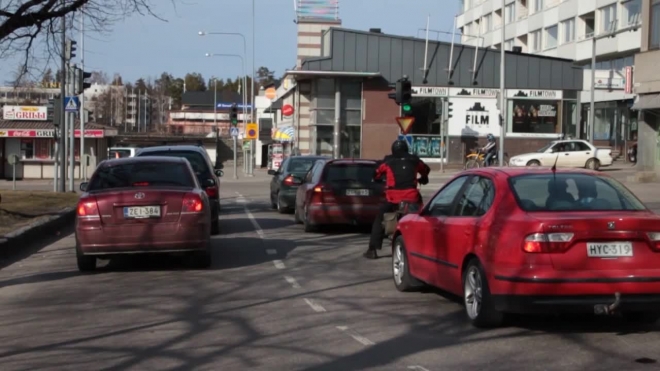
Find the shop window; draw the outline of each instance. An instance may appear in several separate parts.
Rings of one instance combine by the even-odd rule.
[[[362,81],[338,80],[340,91],[340,158],[360,157],[362,112]],[[315,84],[314,108],[315,116],[315,126],[313,130],[313,142],[314,146],[313,153],[331,156],[333,151],[333,135],[335,119],[335,79],[318,79]]]
[[[650,19],[649,42],[649,49],[656,49],[660,48],[660,0],[652,0]]]
[[[22,159],[33,159],[34,157],[34,140],[32,139],[22,139],[20,144],[21,156]]]
[[[562,128],[563,134],[572,136],[573,137],[578,137],[577,128],[578,113],[577,110],[577,103],[574,101],[563,101],[563,123]]]
[[[38,140],[34,140],[35,154],[35,158],[38,159],[50,159],[51,157],[51,153],[50,149],[51,145],[51,140],[47,139],[36,139]]]
[[[514,100],[510,100],[508,105],[509,113],[508,132],[513,133],[527,133],[542,134],[561,133],[561,123],[559,119],[558,111],[560,102],[558,101]]]
[[[442,112],[442,98],[414,97],[412,99],[412,110],[415,120],[409,133],[427,135],[440,134],[440,124]]]
[[[610,136],[613,127],[612,123],[616,120],[616,108],[613,107],[609,108],[596,108],[595,111],[594,140],[608,140],[612,137]]]
[[[319,125],[329,124],[333,124],[334,120],[335,98],[335,79],[318,79],[315,83],[314,99],[315,123]]]

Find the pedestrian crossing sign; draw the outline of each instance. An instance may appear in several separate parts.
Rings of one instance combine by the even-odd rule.
[[[79,108],[79,102],[78,97],[73,96],[75,97],[65,97],[64,104],[65,112],[78,112]]]

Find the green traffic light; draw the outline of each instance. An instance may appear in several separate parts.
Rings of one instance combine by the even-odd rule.
[[[238,122],[237,120],[232,119],[231,121],[231,125],[236,126],[237,126]]]
[[[412,108],[410,104],[403,104],[402,106],[402,110],[404,113],[408,113],[411,112]]]

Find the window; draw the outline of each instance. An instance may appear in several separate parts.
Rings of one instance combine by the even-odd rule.
[[[660,48],[660,0],[653,0],[651,8],[650,21],[650,25],[649,48],[655,49]]]
[[[451,213],[451,207],[455,199],[468,177],[469,176],[463,176],[456,179],[444,187],[430,202],[426,212],[431,216],[449,216]]]
[[[122,158],[126,158],[131,157],[131,150],[129,149],[111,149],[113,150],[109,150],[109,159]]]
[[[317,125],[332,125],[334,121],[335,87],[335,80],[331,79],[318,79],[315,83],[314,106],[316,122]]]
[[[491,208],[494,198],[494,184],[489,178],[475,176],[470,180],[470,184],[464,191],[457,205],[457,216],[474,217],[478,217],[483,215]]]
[[[298,175],[307,174],[314,165],[316,159],[304,158],[294,158],[289,162],[286,172]]]
[[[544,0],[534,0],[534,12],[539,12],[543,10],[544,8]]]
[[[34,140],[32,139],[22,139],[20,143],[21,158],[24,159],[33,159],[34,157]]]
[[[561,126],[557,117],[558,106],[561,101],[543,100],[509,100],[508,108],[512,113],[509,117],[508,132],[515,133],[559,133]]]
[[[510,40],[506,40],[504,46],[505,44],[505,50],[512,50],[514,45],[514,39],[508,39]]]
[[[492,25],[492,13],[490,13],[485,16],[484,16],[481,25],[482,23],[482,34],[491,31]]]
[[[362,112],[362,81],[336,80],[340,85],[340,118],[341,127],[340,132],[341,140],[340,157],[360,157]],[[314,153],[318,155],[331,155],[333,148],[333,130],[335,118],[335,79],[318,79],[316,83],[314,100],[315,122],[316,126],[312,133],[313,138],[315,144]]]
[[[515,3],[511,3],[513,4],[506,5],[505,8],[505,24],[508,24],[514,21],[515,21]]]
[[[541,50],[542,46],[542,34],[541,30],[537,30],[530,33],[531,45],[531,51],[533,52],[537,52]]]
[[[558,34],[558,29],[557,25],[555,25],[545,29],[546,33],[545,42],[545,49],[555,48],[557,46]]]
[[[561,22],[561,30],[562,34],[561,38],[562,44],[564,44],[572,42],[575,40],[575,20],[576,19],[572,18]]]
[[[151,162],[139,162],[110,166],[103,166],[96,171],[91,180],[88,189],[90,191],[106,189],[134,187],[137,183],[144,183],[144,185],[156,185],[178,186],[188,188],[192,188],[196,186],[194,179],[191,175],[189,169],[184,164],[180,163],[149,161]]]
[[[540,211],[589,211],[593,210],[608,211],[619,211],[623,210],[636,211],[646,210],[642,202],[637,199],[631,192],[614,179],[584,174],[559,173],[555,174],[540,174],[516,176],[510,179],[510,185],[521,209],[529,212]]]
[[[324,176],[324,181],[330,183],[337,183],[354,181],[359,183],[372,184],[372,180],[376,169],[376,164],[332,164],[327,167]]]
[[[601,18],[600,27],[600,33],[605,33],[610,32],[616,30],[616,21],[617,17],[616,10],[616,4],[614,4],[600,9],[600,20]]]
[[[177,157],[186,158],[191,165],[193,170],[200,179],[210,177],[211,173],[211,167],[207,163],[203,155],[197,152],[193,151],[149,151],[137,154],[136,156],[156,156]]]
[[[641,7],[641,0],[631,0],[622,4],[623,6],[623,11],[622,18],[623,22],[622,26],[634,25],[640,23]]]

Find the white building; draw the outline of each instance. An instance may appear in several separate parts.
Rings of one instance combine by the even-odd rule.
[[[584,88],[579,98],[581,103],[580,136],[584,138],[590,100],[592,44],[594,36],[641,24],[641,0],[506,0],[504,11],[501,6],[502,0],[460,0],[462,13],[457,16],[456,23],[462,34],[462,43],[497,49],[502,48],[501,26],[504,19],[505,27],[504,46],[506,50],[515,50],[526,53],[570,59],[585,69]],[[616,34],[614,38],[604,38],[597,41],[596,50],[595,139],[623,149],[625,140],[634,139],[637,130],[636,113],[630,111],[635,94],[625,94],[625,67],[634,66],[634,56],[641,48],[641,30]]]

